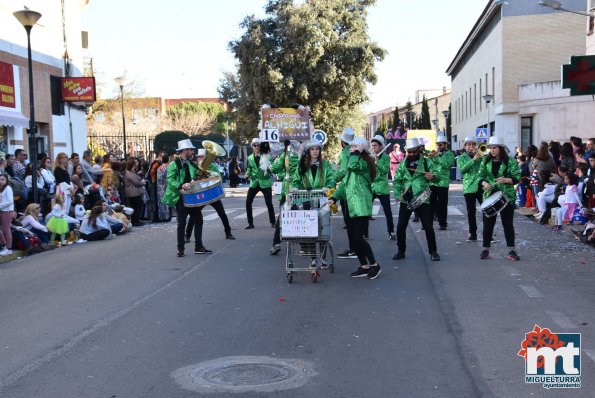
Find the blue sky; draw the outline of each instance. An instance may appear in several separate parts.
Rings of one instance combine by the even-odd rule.
[[[105,94],[115,93],[114,77],[124,74],[143,83],[147,95],[166,97],[216,97],[218,84],[223,71],[234,71],[234,60],[227,48],[227,42],[240,36],[239,22],[249,14],[263,15],[264,0],[232,0],[206,1],[170,0],[166,2],[150,2],[138,0],[92,0],[84,13],[83,28],[89,31],[89,42],[99,79],[105,80]],[[368,21],[370,37],[390,53],[376,68],[379,79],[377,85],[369,87],[370,102],[364,106],[367,111],[375,111],[414,99],[414,92],[419,89],[450,87],[450,80],[445,70],[487,3],[487,0],[429,0],[424,1],[380,0],[370,10]]]

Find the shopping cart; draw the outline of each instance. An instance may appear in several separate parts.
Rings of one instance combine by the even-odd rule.
[[[334,270],[333,251],[331,237],[331,212],[329,207],[326,203],[326,198],[322,190],[301,190],[288,193],[284,207],[281,211],[281,239],[286,242],[286,270],[288,283],[292,283],[295,273],[308,273],[315,284],[320,276],[320,270],[327,269],[333,274]]]

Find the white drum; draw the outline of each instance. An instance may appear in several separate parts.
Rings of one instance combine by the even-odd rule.
[[[487,217],[494,217],[508,205],[509,201],[506,195],[505,195],[500,191],[494,193],[484,200],[480,207],[483,214]]]

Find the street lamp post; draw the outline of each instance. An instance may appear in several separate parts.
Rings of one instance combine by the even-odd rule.
[[[444,111],[442,111],[442,113],[445,118],[445,135],[449,140],[450,142],[450,138],[448,134],[448,118],[450,114],[450,111],[446,110]]]
[[[539,5],[554,9],[554,10],[563,11],[567,12],[586,16],[591,17],[595,17],[595,7],[590,8],[588,11],[573,10],[565,8],[561,2],[550,0],[542,0],[537,2]]]
[[[124,94],[123,90],[124,84],[124,80],[125,80],[123,76],[122,76],[115,78],[116,83],[120,86],[121,100],[122,119],[123,137],[123,145],[124,159],[127,159],[128,154],[127,153],[127,145],[126,128],[124,108]]]
[[[492,136],[491,135],[489,117],[489,105],[493,99],[493,95],[487,94],[482,97],[486,103],[487,117],[487,125],[486,125],[488,132],[488,137]]]
[[[37,174],[37,145],[35,119],[34,99],[31,46],[30,34],[33,27],[41,17],[41,13],[26,9],[12,13],[16,19],[22,24],[25,29],[27,34],[28,62],[29,97],[30,105],[29,136],[33,138],[33,151],[28,151],[31,155],[32,189],[34,202],[38,203]]]

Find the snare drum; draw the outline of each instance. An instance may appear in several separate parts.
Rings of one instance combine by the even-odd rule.
[[[196,207],[205,206],[223,198],[225,194],[220,177],[214,177],[191,182],[189,190],[179,190],[182,195],[183,201],[185,207]]]
[[[483,214],[487,217],[494,217],[508,205],[509,201],[506,195],[503,194],[503,192],[499,191],[494,193],[484,200],[480,207]]]
[[[427,189],[412,199],[408,205],[408,209],[412,211],[414,210],[423,204],[431,195],[431,190],[432,189],[428,188]]]

